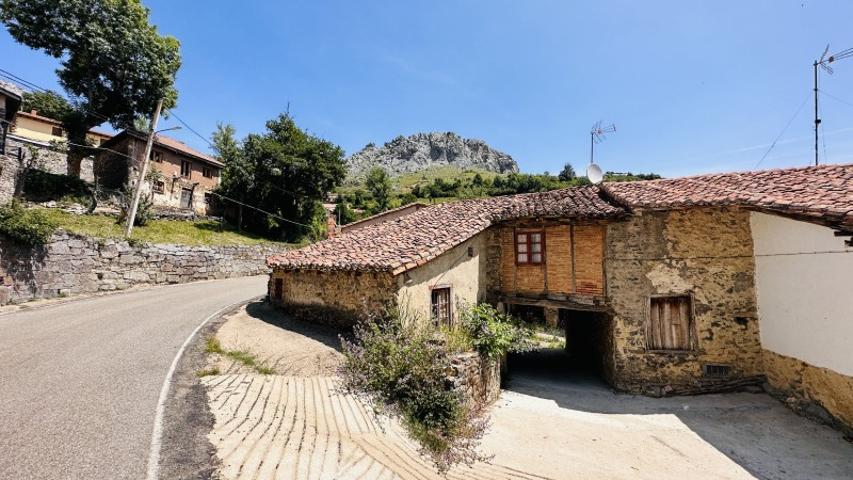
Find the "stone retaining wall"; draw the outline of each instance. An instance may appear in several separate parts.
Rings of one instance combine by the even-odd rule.
[[[35,154],[37,158],[31,167],[51,173],[61,175],[67,174],[67,151],[57,145],[46,142],[42,142],[24,138],[10,134],[7,138],[7,143],[6,145],[7,153],[17,155],[18,148],[22,148],[26,158],[29,159]],[[83,157],[81,162],[80,179],[91,183],[95,181],[93,168],[94,160],[93,156]]]
[[[499,398],[501,390],[501,361],[497,359],[493,360],[484,359],[476,352],[458,354],[452,359],[453,371],[449,376],[454,388],[462,392],[464,398],[469,402],[476,402],[486,405],[490,404]]]
[[[220,246],[194,246],[163,244],[132,245],[125,241],[113,240],[99,240],[60,232],[46,245],[38,247],[20,245],[0,235],[0,305],[42,298],[125,289],[135,285],[156,284],[169,284],[263,274],[270,272],[264,263],[270,254],[280,252],[281,248],[267,245],[251,246],[226,245]]]

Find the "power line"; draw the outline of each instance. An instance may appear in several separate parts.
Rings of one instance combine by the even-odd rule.
[[[790,119],[782,130],[772,142],[767,150],[758,162],[756,163],[754,168],[758,168],[765,159],[774,148],[782,136],[786,133],[788,129],[807,103],[809,96],[806,97],[797,109],[794,114]]]
[[[20,83],[27,87],[31,90],[35,90],[56,95],[67,99],[64,95],[49,89],[47,89],[14,74],[4,69],[0,68],[0,75],[17,83]],[[93,110],[86,109],[87,112],[96,117],[101,119],[106,122],[110,121],[108,117]]]
[[[238,204],[258,211],[283,221],[301,226],[308,228],[312,226],[305,224],[290,220],[245,203],[231,198],[211,190],[206,193],[209,193]]]
[[[805,255],[847,254],[853,254],[853,249],[849,250],[825,250],[819,251],[797,252],[762,254],[734,255],[704,256],[682,257],[603,257],[607,260],[618,261],[654,261],[673,260],[677,261],[690,260],[703,260],[726,259],[754,258],[773,257],[779,257]]]
[[[208,144],[211,148],[216,149],[215,145],[209,140],[194,129],[177,115],[175,114],[173,110],[167,110],[167,114],[174,117],[179,122],[190,131]]]

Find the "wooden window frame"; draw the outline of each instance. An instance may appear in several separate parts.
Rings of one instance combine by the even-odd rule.
[[[436,293],[440,291],[447,291],[447,296],[446,312],[447,318],[447,326],[453,326],[453,307],[452,303],[453,297],[453,291],[451,285],[442,284],[431,287],[430,292],[430,318],[434,325],[441,326],[440,318],[436,315],[436,304],[434,301]]]
[[[163,159],[163,153],[162,151],[154,150],[152,153],[152,161],[156,163],[162,163]]]
[[[514,258],[516,265],[521,266],[529,265],[532,266],[540,266],[546,262],[546,258],[545,253],[546,249],[545,240],[545,229],[536,229],[532,230],[516,230],[513,232],[514,254]],[[537,243],[540,245],[540,251],[535,253],[540,253],[540,261],[537,262],[532,260],[532,247],[535,243],[531,241],[532,235],[539,234],[540,236],[540,242]],[[525,235],[526,240],[524,244],[526,245],[526,252],[519,252],[519,246],[518,235]],[[523,253],[527,256],[527,260],[523,261],[519,261],[519,255]]]
[[[180,172],[182,177],[190,179],[192,174],[192,162],[189,160],[181,160],[181,170]],[[184,172],[184,165],[185,165],[187,166],[186,171],[186,175]]]
[[[698,345],[698,338],[696,330],[695,311],[695,300],[693,292],[683,292],[651,295],[647,297],[645,313],[645,326],[644,330],[646,351],[650,353],[671,354],[690,354],[695,353],[699,350]],[[688,312],[689,316],[687,329],[688,337],[688,349],[672,349],[653,347],[651,345],[651,312],[653,300],[665,298],[687,298],[689,303],[688,308]]]
[[[152,191],[155,193],[163,194],[165,190],[165,182],[162,180],[155,180],[152,185]]]
[[[214,176],[214,171],[213,167],[206,166],[202,166],[202,173],[203,177],[208,178],[213,178]]]
[[[64,134],[64,130],[62,127],[58,126],[52,126],[51,129],[51,135],[53,136],[62,137]]]

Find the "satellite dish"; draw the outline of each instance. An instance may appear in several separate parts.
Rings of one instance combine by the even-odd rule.
[[[586,171],[587,177],[593,184],[597,184],[601,183],[604,177],[603,173],[600,167],[593,163],[588,166]]]

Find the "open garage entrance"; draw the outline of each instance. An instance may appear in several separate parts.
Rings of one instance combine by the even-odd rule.
[[[515,354],[510,354],[507,364],[507,372],[511,380],[513,376],[546,376],[551,378],[572,381],[599,383],[608,379],[608,359],[612,357],[612,333],[610,316],[602,312],[562,308],[509,304],[506,311],[519,319],[534,326],[540,331],[538,338],[541,348],[535,351]]]

